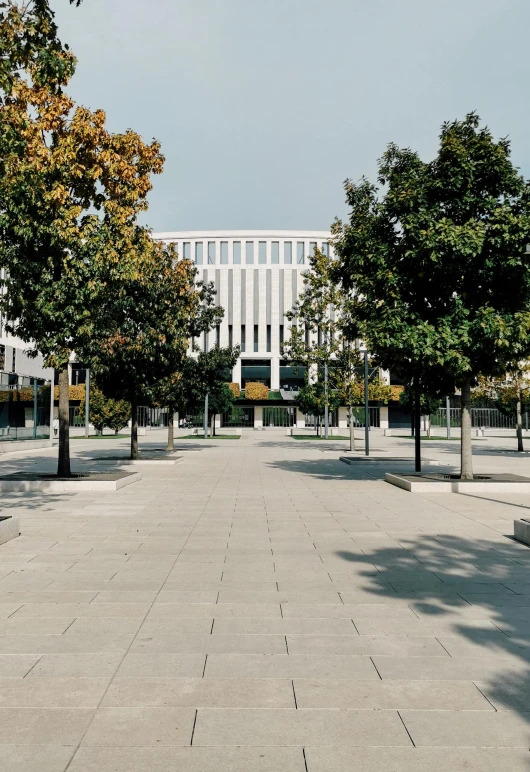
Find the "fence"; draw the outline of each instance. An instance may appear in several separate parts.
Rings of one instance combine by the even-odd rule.
[[[472,427],[481,428],[506,429],[516,429],[516,418],[515,414],[507,415],[495,408],[470,408]],[[444,427],[447,425],[447,412],[445,408],[440,408],[431,417],[431,426]],[[449,413],[450,426],[458,429],[461,425],[461,408],[450,408]],[[522,416],[523,428],[529,428],[529,417],[526,411]]]
[[[292,407],[263,407],[263,427],[292,427],[296,425],[296,408]]]
[[[244,428],[253,428],[254,424],[254,407],[233,407],[231,411],[221,414],[221,427]]]

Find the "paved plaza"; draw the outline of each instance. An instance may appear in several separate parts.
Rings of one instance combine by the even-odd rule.
[[[18,513],[23,536],[0,547],[0,769],[4,772],[434,772],[529,772],[530,762],[530,549],[511,540],[514,517],[530,515],[530,495],[413,495],[383,482],[384,469],[359,469],[339,462],[345,444],[295,441],[278,432],[249,432],[237,441],[188,441],[184,460],[178,466],[141,468],[142,481],[113,493],[41,494],[2,494],[0,514]],[[530,459],[492,450],[514,448],[514,438],[495,438],[476,444],[476,470],[528,472]],[[55,449],[2,457],[4,471],[53,469]],[[74,441],[74,469],[91,469],[94,455],[125,449],[127,443]],[[457,463],[457,443],[425,443],[424,455],[449,464]],[[412,453],[410,441],[384,438],[374,432],[373,447]],[[162,431],[141,439],[145,447],[164,444]]]

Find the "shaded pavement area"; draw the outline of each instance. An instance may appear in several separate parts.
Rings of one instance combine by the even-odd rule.
[[[513,517],[530,514],[530,495],[413,495],[382,482],[383,470],[351,468],[337,460],[343,449],[323,448],[267,433],[250,433],[237,442],[210,441],[175,467],[141,468],[142,481],[112,493],[42,494],[2,494],[0,514],[18,513],[23,536],[0,547],[0,769],[5,772],[199,772],[425,772],[522,772],[530,769],[530,550],[511,539]],[[55,450],[3,458],[3,469],[51,469]],[[103,450],[81,441],[73,447],[75,469],[86,470]],[[481,452],[479,465],[507,471],[511,462]],[[104,453],[114,454],[127,443],[105,441]],[[146,449],[164,441],[154,433],[142,443]],[[522,471],[530,463],[524,459],[514,465]]]

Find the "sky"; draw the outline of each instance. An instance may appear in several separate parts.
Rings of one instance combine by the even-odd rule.
[[[530,177],[530,99],[529,1],[523,0],[87,0],[77,9],[64,0],[51,0],[62,40],[68,43],[78,58],[78,68],[68,90],[80,105],[106,110],[109,129],[118,132],[132,127],[147,140],[159,139],[166,159],[163,175],[154,177],[149,210],[142,219],[156,231],[232,229],[328,229],[336,216],[345,217],[343,181],[367,176],[375,182],[377,162],[389,142],[415,149],[427,161],[435,154],[441,124],[475,110],[497,137],[510,136],[514,162]]]

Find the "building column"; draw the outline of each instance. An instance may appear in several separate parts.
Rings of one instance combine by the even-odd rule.
[[[388,406],[380,406],[379,410],[380,416],[380,428],[385,429],[389,429],[389,417]]]
[[[263,406],[254,405],[254,428],[259,429],[263,428]]]
[[[238,383],[241,389],[241,360],[239,357],[234,367],[232,376],[233,380],[234,383]]]
[[[339,407],[338,418],[338,429],[344,429],[348,428],[347,411],[348,411],[347,407]]]
[[[305,414],[298,408],[297,407],[296,416],[296,427],[299,428],[305,428]]]
[[[279,390],[280,386],[280,375],[279,371],[280,367],[280,357],[271,357],[271,390]]]

